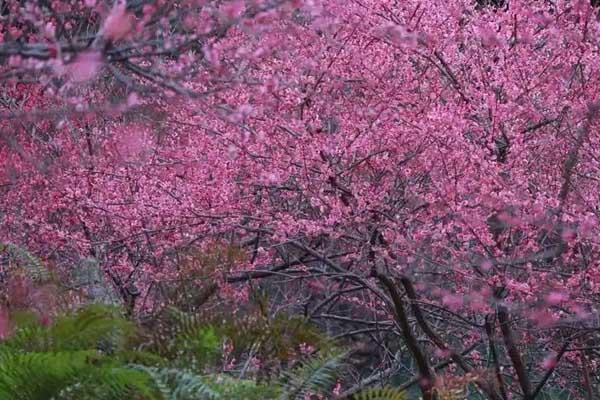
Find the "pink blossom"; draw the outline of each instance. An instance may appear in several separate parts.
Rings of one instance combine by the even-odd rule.
[[[49,22],[45,25],[44,30],[44,34],[49,38],[53,38],[55,35],[55,30],[56,28],[54,24],[50,22]]]
[[[540,366],[542,369],[549,370],[555,368],[558,362],[555,353],[553,353],[548,355],[541,361]]]
[[[241,16],[245,8],[245,4],[244,0],[233,0],[223,4],[221,11],[224,17],[231,20],[237,18]]]
[[[483,271],[486,272],[490,271],[493,267],[493,263],[490,260],[486,260],[482,262],[480,266]]]
[[[210,45],[205,45],[203,48],[203,53],[206,60],[214,69],[219,70],[221,66],[220,61],[220,54],[218,50],[214,47],[208,46]]]
[[[91,50],[78,54],[75,59],[75,60],[67,65],[67,73],[74,82],[84,82],[93,79],[99,71],[102,65],[102,56],[100,52]]]
[[[481,39],[483,45],[487,47],[499,47],[503,44],[497,33],[490,27],[483,26],[478,29],[478,34]]]
[[[304,343],[300,343],[299,348],[300,353],[303,355],[308,355],[312,354],[315,350],[314,346]]]
[[[22,61],[22,57],[17,55],[13,55],[9,57],[8,61],[8,65],[11,67],[18,67],[21,65]]]
[[[132,16],[126,9],[126,2],[122,0],[115,1],[115,3],[109,14],[106,18],[104,22],[102,31],[105,38],[114,41],[122,39],[131,31],[133,24]]]
[[[552,291],[545,298],[547,303],[551,305],[557,305],[562,303],[568,300],[570,296],[566,293],[561,291]]]
[[[340,380],[337,380],[335,385],[332,391],[332,394],[335,396],[339,396],[342,392],[342,384]]]
[[[600,284],[598,161],[600,142],[596,104],[600,91],[600,54],[594,51],[600,26],[588,1],[580,1],[578,15],[569,1],[554,2],[552,14],[544,1],[512,1],[509,10],[474,5],[476,1],[450,0],[438,8],[417,0],[394,2],[373,0],[233,1],[185,1],[162,14],[164,1],[149,2],[133,16],[123,2],[54,2],[68,20],[100,24],[99,39],[77,54],[66,41],[58,45],[43,31],[56,21],[46,12],[24,38],[19,13],[13,13],[0,30],[9,53],[3,76],[0,147],[0,238],[29,246],[36,254],[75,259],[97,250],[107,272],[136,280],[149,304],[165,302],[151,287],[154,282],[186,279],[172,251],[196,246],[206,254],[218,237],[244,253],[242,259],[209,267],[218,281],[292,261],[301,263],[266,279],[276,282],[282,301],[273,310],[300,310],[299,304],[312,308],[339,289],[355,287],[353,278],[340,279],[340,272],[373,286],[366,291],[360,285],[331,302],[332,312],[393,325],[394,313],[383,300],[389,293],[371,270],[378,266],[402,289],[401,276],[413,281],[425,316],[447,342],[467,344],[486,338],[481,319],[501,303],[510,309],[511,328],[519,348],[559,347],[553,326],[560,319],[590,323],[598,308],[595,295]],[[248,283],[219,283],[218,297],[235,311],[247,309]],[[563,228],[563,253],[553,258],[539,256],[560,241],[559,228]],[[90,33],[71,30],[76,47],[87,47]],[[541,355],[523,351],[525,364],[540,362]],[[79,85],[97,77],[101,70],[110,78]],[[517,382],[513,370],[506,369],[507,381]],[[497,340],[499,354],[506,354],[505,342]],[[38,12],[30,1],[27,19]],[[304,250],[290,245],[292,240],[308,247]],[[246,4],[261,14],[245,13]],[[75,265],[65,262],[61,274]],[[121,246],[136,252],[135,260]]]
[[[554,314],[547,310],[543,309],[538,309],[533,311],[530,315],[530,320],[540,328],[547,328],[552,326],[559,320]]]
[[[126,103],[127,107],[133,107],[138,105],[141,104],[141,100],[139,96],[136,92],[132,92],[128,95],[127,100],[127,102]]]
[[[150,148],[151,138],[147,128],[138,124],[133,124],[128,126],[124,126],[120,133],[120,136],[117,149],[119,153],[124,161],[138,161],[142,159]]]
[[[462,307],[464,301],[463,300],[463,296],[455,294],[448,294],[450,293],[446,294],[442,297],[442,303],[447,306],[450,310],[456,311]]]

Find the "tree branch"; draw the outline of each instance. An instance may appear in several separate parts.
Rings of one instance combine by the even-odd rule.
[[[524,400],[532,400],[531,393],[531,386],[525,365],[524,364],[514,339],[510,325],[510,317],[506,306],[500,305],[498,308],[498,317],[501,330],[508,354],[517,375],[518,381],[524,396]]]
[[[404,307],[403,302],[395,284],[389,277],[375,270],[374,269],[373,274],[379,280],[389,293],[393,303],[395,318],[400,328],[405,341],[417,365],[420,374],[419,381],[419,385],[423,394],[423,400],[431,400],[435,398],[433,390],[433,384],[435,375],[429,364],[426,356],[420,346],[410,326],[407,314]]]

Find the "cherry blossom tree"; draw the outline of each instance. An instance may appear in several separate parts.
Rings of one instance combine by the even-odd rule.
[[[408,364],[424,399],[435,399],[448,376],[462,376],[471,389],[490,399],[537,399],[551,386],[589,400],[599,387],[600,192],[599,77],[599,16],[595,2],[579,0],[531,1],[410,0],[192,1],[159,0],[120,2],[4,2],[0,50],[3,82],[0,158],[2,238],[28,247],[68,272],[80,258],[95,258],[132,310],[146,311],[163,302],[166,287],[185,276],[184,263],[204,272],[198,280],[212,294],[244,304],[250,284],[262,284],[277,300],[277,309],[301,313],[340,339],[369,341],[375,356],[341,395],[348,396],[367,385],[395,376]],[[214,263],[193,255],[233,247],[240,256],[220,258]]]

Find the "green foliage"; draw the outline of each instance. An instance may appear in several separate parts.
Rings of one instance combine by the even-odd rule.
[[[282,391],[282,387],[277,384],[261,384],[249,379],[239,379],[223,374],[219,374],[210,376],[210,385],[219,395],[219,400],[239,400],[237,399],[252,400],[277,399]]]
[[[101,348],[106,352],[113,352],[123,350],[128,340],[135,332],[135,325],[124,318],[116,307],[98,305],[90,305],[72,314],[60,316],[50,327],[41,326],[34,315],[23,312],[17,314],[12,320],[16,325],[14,334],[1,344],[1,351],[14,350],[33,352],[43,352],[74,351]]]
[[[9,243],[0,243],[0,253],[5,253],[8,257],[9,262],[14,266],[23,270],[29,278],[38,283],[43,283],[49,280],[51,276],[48,270],[40,260],[25,249],[16,245]]]
[[[367,389],[357,394],[352,397],[353,400],[405,400],[407,399],[404,393],[398,389],[391,387],[385,387],[383,388],[373,388]]]
[[[261,383],[248,379],[239,379],[223,374],[208,374],[203,376],[198,373],[200,364],[206,367],[215,364],[224,336],[214,325],[208,325],[196,316],[171,309],[170,335],[161,336],[158,342],[146,343],[147,350],[140,351],[139,341],[134,340],[138,328],[125,318],[117,308],[107,306],[91,305],[74,312],[57,317],[51,326],[42,326],[34,314],[24,312],[12,313],[13,334],[0,344],[0,398],[20,400],[133,399],[156,400],[218,400],[303,399],[306,394],[329,394],[343,365],[344,355],[323,356],[308,359],[297,367],[269,383]],[[189,352],[198,363],[190,363]]]
[[[268,298],[255,291],[242,319],[222,311],[208,314],[183,312],[176,308],[168,309],[147,331],[125,317],[121,309],[106,305],[94,304],[53,317],[52,324],[42,323],[38,313],[15,309],[10,312],[10,335],[0,343],[0,399],[29,400],[123,399],[172,400],[302,399],[309,394],[330,394],[343,364],[343,355],[324,356],[309,358],[292,370],[280,374],[281,369],[298,358],[301,345],[306,345],[326,354],[334,346],[302,317],[291,317],[283,313],[269,314]],[[218,374],[222,345],[226,340],[233,345],[234,357],[240,360],[255,358],[269,371],[276,373],[269,378],[263,376],[260,383],[253,379],[242,379],[230,374]],[[37,284],[45,284],[53,278],[40,260],[21,248],[11,245],[0,245],[0,252],[4,252],[16,270]],[[216,264],[223,259],[230,261],[239,257],[234,248],[199,259],[200,264]],[[249,375],[244,367],[240,375]]]
[[[295,352],[301,344],[307,345],[324,350],[329,348],[333,345],[312,326],[307,323],[302,317],[280,314],[271,318],[266,318],[261,315],[251,314],[243,318],[225,320],[219,328],[223,336],[230,338],[236,348],[249,348],[254,345],[258,347],[257,352],[264,358],[271,358],[280,361],[287,361],[296,355]]]
[[[44,399],[114,399],[133,398],[133,394],[142,395],[147,399],[160,399],[153,394],[150,377],[145,373],[128,368],[124,362],[130,358],[129,350],[126,351],[128,339],[134,333],[135,327],[132,323],[124,319],[116,308],[96,305],[92,305],[71,314],[61,316],[50,326],[42,326],[34,315],[23,312],[14,314],[11,321],[14,327],[13,335],[0,344],[0,398],[29,400]],[[144,357],[143,353],[132,352],[139,358]]]
[[[205,365],[215,362],[220,350],[222,338],[216,328],[195,314],[185,313],[173,307],[166,310],[164,314],[159,320],[158,326],[152,328],[149,346],[149,350],[164,358],[170,360],[173,365],[187,368],[199,372]]]
[[[22,312],[13,315],[14,334],[0,345],[0,398],[23,400],[51,399],[56,400],[97,399],[105,400],[120,399],[171,400],[303,399],[308,395],[317,394],[328,396],[344,368],[344,353],[309,358],[270,383],[259,383],[249,379],[239,379],[223,374],[200,375],[193,370],[200,365],[213,364],[223,339],[217,328],[206,324],[196,316],[170,309],[171,322],[170,335],[161,338],[162,347],[153,342],[154,349],[163,349],[163,354],[132,348],[136,326],[124,318],[118,309],[106,306],[92,305],[70,314],[61,316],[50,326],[41,326],[34,315]],[[403,400],[401,393],[388,389],[374,389],[354,397],[359,400]],[[185,366],[191,353],[199,362]],[[162,356],[167,354],[171,359]]]
[[[269,311],[269,298],[266,292],[256,288],[251,291],[249,307],[242,318],[229,319],[222,327],[224,335],[231,339],[236,348],[248,348],[252,346],[257,346],[257,353],[264,359],[270,359],[286,363],[297,356],[297,350],[301,345],[310,346],[322,352],[329,352],[334,346],[333,342],[321,333],[302,316],[279,313],[273,315]]]
[[[200,372],[203,367],[214,362],[221,349],[221,345],[225,339],[232,342],[234,349],[241,351],[253,348],[256,356],[263,360],[274,360],[278,363],[286,362],[296,356],[300,345],[309,345],[319,350],[328,351],[333,347],[332,343],[301,317],[292,317],[282,314],[268,319],[261,311],[251,310],[242,318],[215,314],[208,316],[197,313],[185,313],[173,307],[168,307],[159,319],[158,325],[151,328],[152,337],[151,342],[152,350],[164,357],[178,364]]]
[[[132,365],[132,368],[143,372],[150,376],[154,384],[161,394],[163,400],[209,400],[221,398],[200,376],[193,374],[181,369],[149,367],[141,365]]]
[[[246,350],[253,348],[255,354],[264,360],[273,358],[282,362],[289,360],[302,343],[329,350],[332,344],[301,318],[291,318],[283,314],[270,319],[266,317],[266,309],[259,306],[259,311],[254,310],[242,318],[225,317],[220,315],[204,316],[198,313],[185,313],[173,307],[167,309],[159,319],[159,325],[152,328],[153,337],[150,345],[153,351],[170,360],[171,365],[197,372],[211,365],[219,353],[224,340],[230,340],[236,349]],[[281,398],[292,399],[301,398],[308,393],[329,393],[334,384],[343,356],[335,355],[331,357],[321,357],[308,360],[292,371],[283,375],[283,379],[276,379],[270,384],[261,384],[249,379],[237,379],[224,375],[211,375],[201,381],[208,384],[221,399],[272,399]]]
[[[18,400],[79,399],[83,398],[100,399],[117,399],[130,398],[134,394],[144,395],[148,399],[159,399],[152,392],[149,379],[147,375],[134,370],[116,365],[110,358],[100,355],[96,351],[79,351],[36,353],[3,352],[0,358],[0,398]]]
[[[308,395],[313,394],[321,394],[325,395],[330,394],[339,376],[341,371],[345,366],[344,359],[346,354],[338,354],[329,357],[325,356],[311,358],[292,371],[284,373],[285,381],[284,385],[285,391],[281,397],[282,400],[303,399]]]
[[[94,304],[56,317],[51,325],[41,324],[38,313],[10,310],[10,336],[0,342],[0,399],[23,400],[106,400],[121,399],[144,400],[255,400],[269,399],[294,400],[316,395],[331,399],[333,386],[345,373],[345,354],[336,353],[334,343],[315,329],[305,318],[269,311],[269,300],[265,293],[254,289],[249,303],[241,311],[241,318],[218,308],[211,308],[210,314],[184,312],[176,308],[169,308],[146,330],[124,317],[122,310],[116,307]],[[0,244],[0,255],[6,255],[20,276],[24,274],[33,282],[45,284],[53,278],[40,260],[21,248],[8,244]],[[355,400],[406,400],[408,395],[393,387],[367,389],[351,397]],[[245,366],[238,371],[230,369],[228,374],[218,373],[223,367],[220,363],[222,345],[226,341],[234,345],[231,356]],[[239,256],[234,248],[199,259],[198,263],[212,265],[224,260],[231,261]],[[439,398],[464,398],[468,380],[456,387],[450,385],[438,389]],[[287,368],[297,362],[301,345],[313,348],[318,356],[307,357],[293,368]],[[568,394],[548,389],[539,394],[542,399],[566,399]],[[258,361],[262,372],[253,376],[247,371],[251,361]],[[476,398],[477,394],[471,394],[468,398]]]

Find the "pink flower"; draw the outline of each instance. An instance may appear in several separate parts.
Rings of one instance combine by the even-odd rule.
[[[131,31],[133,23],[131,14],[126,11],[126,5],[125,1],[117,1],[113,7],[110,13],[104,21],[103,30],[103,34],[106,39],[113,40],[118,40],[123,38]]]
[[[477,32],[481,38],[482,44],[486,47],[500,47],[503,45],[501,40],[493,29],[489,27],[480,27]]]
[[[556,291],[554,291],[549,293],[546,297],[546,302],[551,305],[557,305],[569,299],[569,295],[567,293]]]
[[[13,55],[8,58],[8,65],[11,67],[17,67],[21,66],[22,62],[22,60],[21,56],[15,55]]]
[[[136,92],[132,92],[128,95],[127,100],[127,107],[133,107],[138,105],[141,104],[141,100]]]
[[[450,309],[450,310],[455,311],[462,307],[463,303],[463,297],[459,295],[451,294],[445,294],[442,298],[442,303]]]
[[[547,328],[553,326],[559,319],[552,313],[547,310],[541,309],[537,309],[532,312],[529,317],[532,322],[540,328]]]
[[[451,355],[451,351],[448,349],[443,349],[443,350],[438,348],[438,349],[435,350],[435,355],[441,358],[445,358],[450,356]]]
[[[304,355],[308,355],[312,354],[315,350],[314,346],[305,343],[301,343],[299,346],[300,353]]]
[[[55,26],[53,23],[49,22],[45,25],[44,32],[44,34],[49,38],[53,38],[55,35]]]
[[[493,265],[491,261],[490,260],[486,260],[481,263],[481,267],[482,271],[486,272],[490,271],[493,267]]]
[[[210,65],[212,67],[217,70],[219,70],[221,66],[220,61],[220,55],[218,50],[213,47],[211,47],[207,45],[206,44],[203,48],[203,54],[205,59]]]
[[[341,394],[342,390],[342,386],[340,381],[338,380],[332,392],[332,393],[334,396],[338,396]]]
[[[244,104],[237,108],[237,110],[233,113],[232,117],[232,121],[237,123],[243,121],[247,118],[251,116],[254,110],[252,106],[247,104]]]
[[[386,37],[393,43],[398,46],[408,49],[415,49],[418,43],[416,34],[407,30],[407,29],[402,26],[398,25],[394,23],[389,23],[378,28],[379,34],[381,36]]]
[[[102,57],[100,52],[91,50],[81,53],[77,55],[74,61],[70,63],[67,67],[68,74],[74,82],[85,82],[95,77],[100,69],[102,62]]]
[[[552,369],[556,367],[558,361],[556,357],[556,354],[553,353],[548,355],[541,361],[540,365],[542,369],[548,370]]]
[[[566,228],[563,231],[561,234],[561,238],[565,241],[571,241],[575,239],[576,237],[576,233],[574,230]]]
[[[118,146],[118,151],[124,161],[137,161],[147,154],[151,144],[151,139],[147,129],[143,126],[136,124],[126,127],[120,132],[120,136]]]
[[[245,5],[243,0],[235,0],[227,3],[223,5],[221,9],[222,13],[225,18],[230,20],[235,19],[240,17],[244,11]]]

